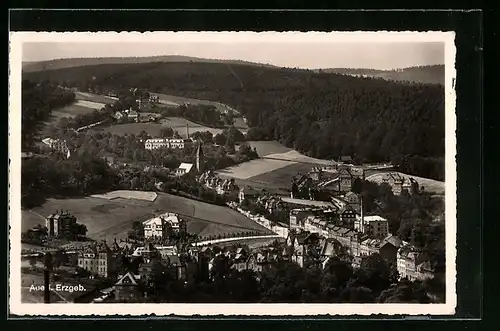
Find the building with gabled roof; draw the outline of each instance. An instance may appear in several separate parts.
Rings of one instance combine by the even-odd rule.
[[[106,278],[111,277],[120,269],[122,256],[120,251],[114,251],[104,242],[95,243],[80,251],[78,259],[78,266],[83,269],[95,275]]]
[[[429,261],[427,255],[419,250],[415,247],[411,245],[407,244],[403,244],[399,249],[397,253],[397,269],[399,274],[401,278],[405,278],[411,281],[422,280],[433,277],[433,271],[429,264],[422,264]]]
[[[176,170],[176,176],[178,176],[179,177],[184,175],[190,173],[193,168],[193,164],[191,163],[181,163],[177,169]]]
[[[135,275],[133,272],[129,272],[122,276],[121,276],[114,286],[115,301],[122,302],[133,301],[137,301],[143,297],[143,286],[140,275]]]

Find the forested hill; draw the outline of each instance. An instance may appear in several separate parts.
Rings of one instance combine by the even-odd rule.
[[[92,85],[111,87],[136,87],[169,94],[223,102],[238,110],[247,118],[252,139],[275,139],[311,156],[321,158],[335,158],[341,155],[355,155],[366,161],[382,161],[391,160],[402,166],[401,170],[418,175],[442,180],[444,176],[444,89],[442,85],[426,84],[404,84],[373,78],[362,78],[330,73],[319,73],[312,71],[214,63],[182,63],[113,64],[24,73],[24,78],[36,81],[48,80],[85,89]]]
[[[272,67],[271,65],[238,60],[228,60],[208,59],[185,56],[171,55],[165,56],[133,57],[120,57],[88,58],[73,58],[59,59],[36,62],[24,62],[22,66],[23,72],[30,72],[68,68],[94,65],[111,64],[136,64],[156,62],[194,62],[215,63],[244,64],[268,67]]]
[[[390,70],[360,69],[337,68],[316,70],[319,72],[334,73],[357,76],[380,78],[396,81],[404,82],[419,83],[440,84],[444,85],[445,71],[444,65],[431,65],[425,66],[411,67],[402,69]]]

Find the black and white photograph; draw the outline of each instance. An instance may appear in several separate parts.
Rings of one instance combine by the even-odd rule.
[[[290,32],[221,32],[79,33],[19,32],[10,34],[9,148],[10,306],[12,313],[30,315],[141,315],[145,314],[212,315],[287,315],[454,314],[456,304],[456,171],[454,34],[449,32],[338,32],[324,33]]]

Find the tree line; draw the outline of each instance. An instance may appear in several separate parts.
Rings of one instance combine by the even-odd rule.
[[[33,147],[35,138],[44,121],[47,121],[50,117],[53,109],[63,107],[72,103],[76,100],[73,92],[61,88],[56,84],[52,84],[47,82],[38,84],[23,79],[21,87],[22,89],[22,94],[21,98],[22,106],[21,138],[22,150],[26,150]]]
[[[429,177],[442,180],[442,170],[438,169],[441,165],[444,154],[444,89],[442,85],[424,84],[404,84],[373,78],[361,78],[329,73],[321,73],[305,70],[234,65],[199,63],[148,63],[133,65],[105,65],[47,71],[28,74],[30,78],[57,81],[72,79],[76,85],[95,76],[99,84],[121,86],[137,86],[152,91],[223,102],[240,111],[246,118],[250,127],[259,127],[261,136],[277,140],[311,156],[322,158],[335,158],[341,155],[357,155],[367,162],[385,161],[407,158],[409,163],[420,162],[412,158],[418,156],[431,166],[422,167],[413,166],[408,169],[418,175],[422,170]]]

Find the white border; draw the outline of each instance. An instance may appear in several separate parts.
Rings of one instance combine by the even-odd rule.
[[[457,299],[456,288],[456,135],[455,92],[451,81],[456,78],[454,32],[381,32],[283,32],[150,32],[146,33],[132,32],[62,33],[44,32],[10,32],[9,83],[9,193],[10,255],[10,313],[18,315],[73,315],[77,316],[96,315],[129,315],[133,316],[154,314],[161,316],[174,314],[186,316],[195,315],[237,315],[298,316],[331,315],[369,315],[374,314],[401,315],[450,315],[455,313]],[[29,304],[21,302],[21,278],[20,263],[21,247],[20,243],[21,231],[20,179],[21,159],[20,152],[21,92],[22,42],[159,42],[166,42],[271,42],[275,43],[286,42],[314,43],[325,42],[379,43],[384,42],[443,42],[445,46],[445,92],[446,112],[445,116],[446,168],[445,198],[446,230],[446,303],[442,304],[97,304]]]

